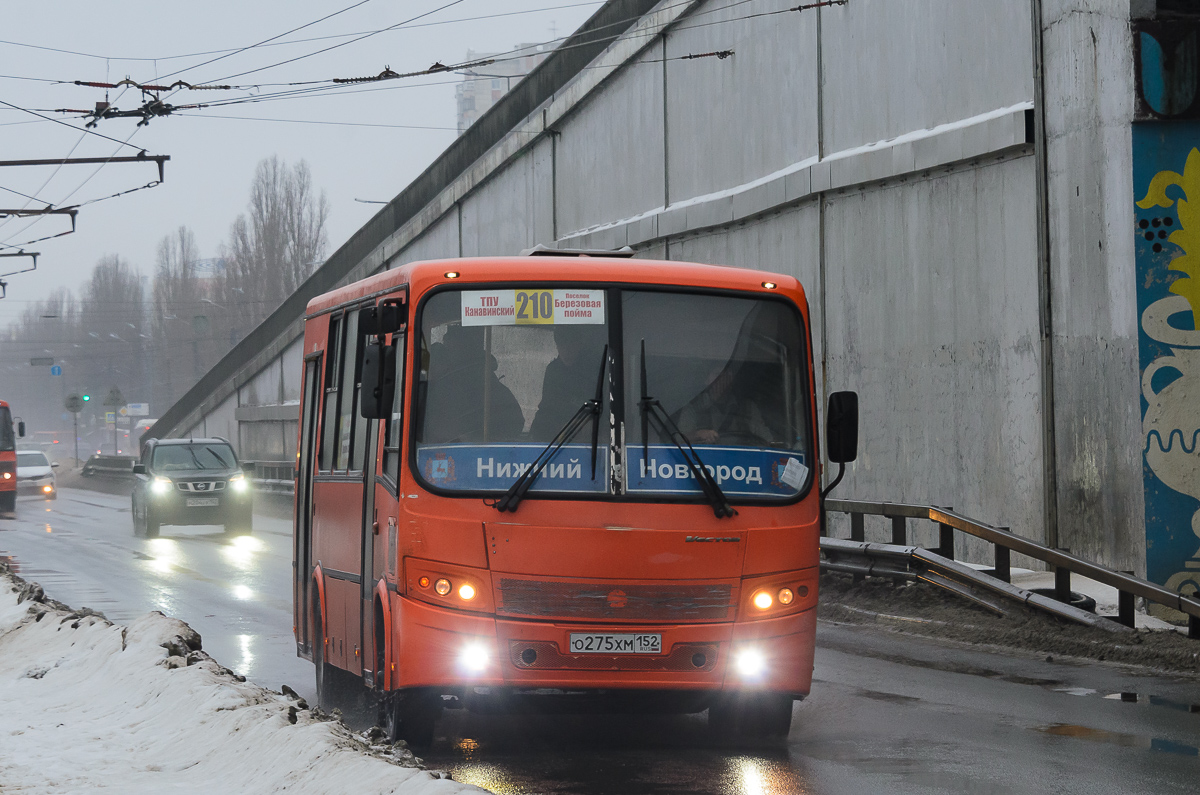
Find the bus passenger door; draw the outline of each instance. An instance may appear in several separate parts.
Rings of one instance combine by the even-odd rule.
[[[294,623],[296,630],[298,655],[307,659],[312,657],[311,630],[307,618],[312,565],[311,546],[312,522],[312,484],[317,423],[317,398],[320,386],[320,369],[321,355],[305,360],[303,393],[300,417],[300,432],[297,452],[293,539]]]
[[[378,450],[379,423],[375,420],[366,420],[366,439],[368,443],[362,501],[363,508],[360,543],[362,559],[360,571],[359,625],[359,661],[363,675],[373,670],[372,656],[372,644],[367,641],[372,637],[373,587],[376,581],[373,575],[375,538],[378,531],[375,498]]]

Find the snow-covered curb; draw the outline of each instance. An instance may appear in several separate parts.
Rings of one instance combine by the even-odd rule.
[[[419,769],[407,749],[373,746],[337,721],[322,720],[298,700],[240,680],[199,649],[201,637],[183,622],[153,612],[123,628],[89,611],[76,611],[44,597],[40,587],[9,575],[0,564],[0,791],[64,793],[107,789],[123,793],[206,792],[229,793],[401,793],[405,795],[445,795],[486,791]]]

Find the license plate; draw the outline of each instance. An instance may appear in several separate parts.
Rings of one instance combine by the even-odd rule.
[[[200,497],[196,498],[186,498],[186,507],[215,507],[219,505],[219,498],[215,497]]]
[[[570,652],[576,654],[661,654],[661,634],[655,633],[570,633]]]

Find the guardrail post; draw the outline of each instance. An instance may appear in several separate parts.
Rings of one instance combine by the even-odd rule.
[[[1069,604],[1071,600],[1071,573],[1069,569],[1061,566],[1056,566],[1054,570],[1055,582],[1055,597],[1058,601]],[[1069,549],[1061,548],[1058,550],[1064,552],[1069,552]]]
[[[903,516],[891,516],[892,528],[892,544],[902,546],[907,546],[907,541],[906,518]]]
[[[938,554],[950,560],[954,560],[954,528],[949,525],[939,523],[939,543]]]
[[[865,538],[864,514],[856,512],[851,513],[851,541],[864,542]],[[862,583],[865,579],[865,575],[856,574],[852,579],[855,584]]]
[[[1005,582],[1011,583],[1011,552],[1009,548],[998,544],[994,544],[994,550],[995,560],[993,576]]]
[[[1133,593],[1122,590],[1118,592],[1118,622],[1129,627],[1135,627],[1135,597]],[[1134,572],[1124,572],[1132,575]]]

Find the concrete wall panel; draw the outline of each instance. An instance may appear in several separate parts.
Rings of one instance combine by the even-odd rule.
[[[462,201],[462,256],[512,255],[540,243],[549,244],[553,242],[553,193],[551,151],[553,144],[547,140],[530,149]]]
[[[397,254],[387,265],[390,269],[410,262],[433,259],[451,258],[460,256],[458,210],[453,210],[443,216],[426,231]]]
[[[663,95],[662,64],[653,62],[662,58],[661,42],[646,49],[640,59],[629,64],[578,111],[567,119],[557,143],[558,235],[629,217],[665,204],[663,149]]]
[[[705,3],[669,32],[666,50],[668,58],[733,49],[734,55],[725,59],[671,60],[667,62],[667,118],[670,197],[673,202],[747,183],[817,154],[816,45],[816,14],[791,13],[731,23],[727,21],[745,16],[748,6],[735,0]],[[754,13],[767,12],[795,6],[793,0],[765,0],[753,4]]]
[[[238,406],[276,405],[281,402],[280,397],[282,370],[282,359],[276,359],[258,373],[239,389]]]
[[[1031,15],[1029,0],[854,0],[846,5],[821,9],[824,136],[826,154],[971,117],[1033,99]]]
[[[299,403],[301,396],[301,380],[303,373],[303,338],[299,338],[288,347],[282,354],[283,381],[281,397],[283,403]]]
[[[1011,525],[1015,533],[1043,539],[1042,447],[1036,249],[1034,163],[1028,157],[922,180],[827,198],[826,337],[829,388],[858,390],[861,402],[860,456],[850,467],[840,492],[853,497],[949,506],[988,523]]]

